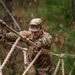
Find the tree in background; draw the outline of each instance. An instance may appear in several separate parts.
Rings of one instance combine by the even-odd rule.
[[[47,32],[48,30],[51,35],[52,33],[53,38],[53,42],[52,51],[56,52],[57,53],[73,53],[74,55],[75,49],[75,29],[71,28],[72,27],[72,23],[74,19],[75,22],[75,1],[73,0],[59,0],[61,1],[57,0],[2,0],[7,3],[6,4],[8,7],[11,13],[13,12],[13,16],[14,14],[16,19],[20,24],[22,29],[27,29],[29,22],[30,19],[36,17],[41,17],[43,20],[44,24],[44,28]],[[72,66],[73,61],[72,63],[71,59],[72,58],[69,58],[65,60],[67,61],[65,67],[67,68],[65,68],[67,73],[69,72]],[[15,57],[17,54],[20,55],[20,52],[16,53],[18,54],[14,53],[13,57]],[[15,66],[12,65],[14,67],[16,67],[16,71],[19,72],[18,70],[19,68]],[[14,72],[11,70],[10,69],[11,74],[9,75],[12,75]],[[17,64],[20,65],[19,63],[15,61],[15,65]],[[18,58],[18,55],[17,58],[14,59],[14,60],[18,59],[17,60],[21,58]],[[55,57],[53,61],[54,63],[55,59]],[[72,10],[73,8],[73,12],[72,14]],[[18,74],[20,73],[16,73],[16,75]],[[8,22],[10,20],[9,18]],[[70,60],[71,62],[69,62]],[[55,63],[57,63],[56,61]],[[73,17],[73,20],[72,19]]]
[[[12,0],[3,0],[4,3],[10,12],[12,13]],[[5,15],[3,19],[5,22],[9,24],[12,23],[12,20],[9,14],[7,13],[9,12],[5,12]],[[5,11],[7,11],[6,9]]]
[[[75,26],[75,0],[72,0],[72,7],[73,19],[73,23]]]

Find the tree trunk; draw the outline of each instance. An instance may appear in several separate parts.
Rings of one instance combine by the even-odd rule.
[[[72,5],[73,17],[73,25],[75,25],[75,0],[72,0]]]
[[[12,0],[3,0],[4,3],[10,12],[12,12]],[[13,22],[9,14],[6,12],[4,18],[3,18],[5,22],[9,24]],[[5,11],[6,11],[6,10],[5,9]]]

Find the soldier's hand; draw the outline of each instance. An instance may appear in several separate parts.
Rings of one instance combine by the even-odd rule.
[[[37,48],[39,50],[40,50],[42,46],[41,42],[36,42]]]
[[[24,31],[24,35],[27,37],[31,36],[31,32],[29,31]]]

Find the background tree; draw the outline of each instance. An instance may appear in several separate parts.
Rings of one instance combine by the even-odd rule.
[[[72,5],[73,17],[73,23],[75,26],[75,0],[72,0]]]
[[[43,26],[44,30],[48,32],[52,35],[53,39],[52,47],[51,48],[51,52],[58,53],[71,54],[75,55],[75,26],[72,26],[72,24],[75,19],[74,10],[75,12],[74,8],[75,6],[74,0],[59,0],[61,1],[57,0],[10,0],[6,1],[8,0],[3,0],[3,2],[4,2],[8,5],[9,2],[10,7],[8,7],[12,14],[15,18],[19,24],[22,30],[28,30],[29,23],[31,19],[35,17],[39,17],[42,18],[43,22]],[[14,72],[11,68],[13,67],[9,67],[9,68],[7,75],[10,74],[10,75],[14,74],[18,75],[22,74],[23,70],[24,72],[23,67],[19,70],[20,67],[22,66],[23,60],[22,52],[17,50],[16,49],[16,53],[13,53],[12,57],[11,55],[12,60],[10,58],[11,62],[13,60],[13,61],[12,63],[16,66],[10,65],[9,64],[8,62],[8,66],[11,66],[15,67],[16,71]],[[69,57],[65,59],[65,69],[66,75],[68,75],[68,74],[72,68],[73,67],[73,63],[74,59],[72,59]],[[5,15],[6,11],[0,4],[0,17],[2,20]],[[2,50],[3,48],[4,47],[0,48],[1,59],[2,61],[5,57],[4,53],[8,52],[6,51],[8,50]],[[53,56],[51,56],[52,60],[55,65],[57,64],[58,59]],[[5,66],[4,73],[6,73],[6,69],[8,68],[7,66]],[[23,43],[22,47],[25,47],[25,43]],[[9,24],[11,22],[10,20]],[[5,19],[6,21],[6,18]],[[17,61],[14,61],[15,60]]]
[[[3,1],[5,5],[12,14],[12,0],[3,0]],[[3,19],[5,19],[3,20],[9,24],[13,22],[9,14],[7,13],[9,12],[5,12],[5,15]],[[5,11],[7,11],[6,9]]]

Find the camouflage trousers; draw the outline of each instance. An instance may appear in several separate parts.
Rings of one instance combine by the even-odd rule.
[[[47,71],[43,69],[38,69],[33,66],[32,66],[27,73],[27,75],[52,75],[52,73],[54,69],[53,67],[49,70]]]

